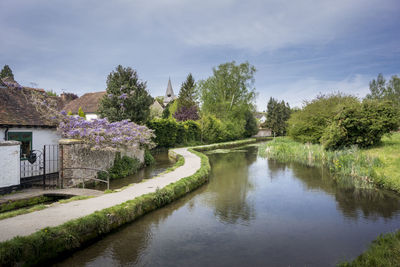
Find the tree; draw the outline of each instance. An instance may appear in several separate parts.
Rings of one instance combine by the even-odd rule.
[[[196,101],[197,97],[196,86],[195,81],[191,73],[187,77],[185,82],[183,82],[181,87],[177,101],[177,110],[172,116],[179,121],[194,120],[198,120],[199,118],[198,110]]]
[[[11,69],[8,65],[4,65],[4,66],[0,73],[0,78],[4,78],[9,77],[13,79],[14,79],[14,76]]]
[[[286,134],[287,122],[290,116],[291,111],[290,108],[289,104],[284,102],[283,99],[280,103],[275,99],[271,97],[267,105],[267,116],[265,124],[271,131],[274,135],[275,136],[281,136]]]
[[[396,75],[392,76],[390,80],[386,81],[382,74],[379,74],[376,80],[374,79],[369,83],[370,93],[365,97],[368,99],[386,100],[391,101],[399,108],[400,104],[400,78]]]
[[[333,118],[338,112],[343,105],[351,105],[351,104],[359,101],[356,97],[338,93],[334,94],[326,95],[321,95],[309,102],[305,102],[305,106],[300,110],[293,113],[288,121],[288,135],[292,137],[295,141],[304,142],[319,143],[321,137]]]
[[[258,133],[258,130],[257,121],[253,113],[249,110],[248,109],[245,113],[245,131],[244,136],[246,137],[250,137]]]
[[[178,121],[184,121],[191,120],[195,121],[199,119],[198,110],[196,105],[191,105],[193,106],[183,106],[178,109],[174,114],[173,117]]]
[[[199,82],[199,88],[202,105],[202,109],[204,113],[212,114],[221,119],[230,119],[243,118],[245,110],[253,110],[253,103],[256,95],[254,85],[254,74],[256,70],[255,67],[246,62],[238,65],[233,61],[218,66],[217,68],[213,68],[213,76]]]
[[[79,107],[78,112],[78,116],[84,118],[86,117],[84,112],[81,107]]]
[[[178,98],[178,109],[182,107],[190,107],[196,105],[197,94],[195,81],[191,73],[189,73],[187,77],[185,82],[182,83]]]
[[[120,65],[116,67],[116,69],[109,74],[107,80],[107,86],[106,95],[102,98],[99,109],[100,116],[107,119],[112,122],[128,119],[136,123],[144,124],[147,121],[150,113],[150,107],[153,102],[153,98],[149,94],[146,88],[146,82],[140,81],[136,71],[129,67],[124,67]]]

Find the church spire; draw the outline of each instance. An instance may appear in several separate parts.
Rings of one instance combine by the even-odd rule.
[[[165,105],[172,101],[172,100],[176,99],[176,97],[173,91],[173,88],[172,87],[170,77],[169,79],[166,91],[164,98],[164,103]]]

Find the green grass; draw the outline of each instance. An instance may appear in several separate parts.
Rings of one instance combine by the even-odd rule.
[[[374,157],[379,159],[382,164],[376,167],[375,170],[377,175],[375,179],[376,183],[385,188],[400,192],[400,133],[395,133],[390,136],[382,138],[382,144],[374,148],[371,148],[363,151],[364,154],[370,157]]]
[[[0,205],[0,213],[1,213],[18,209],[31,206],[42,203],[51,201],[54,199],[53,198],[45,196],[41,195],[43,196],[40,196],[12,201],[7,202]]]
[[[36,211],[42,210],[51,206],[56,203],[65,204],[63,203],[68,203],[73,201],[86,199],[94,197],[92,196],[75,196],[68,199],[62,199],[57,202],[50,204],[47,205],[43,204],[39,204],[26,208],[20,208],[16,210],[7,211],[7,212],[0,213],[0,220],[13,217],[24,214],[30,213]]]
[[[373,267],[380,266],[391,267],[391,266],[395,267],[400,266],[400,231],[379,236],[376,240],[373,241],[368,250],[359,256],[354,260],[350,262],[343,262],[337,265],[344,267],[362,267],[369,266]]]
[[[47,208],[48,206],[43,204],[39,204],[28,208],[22,208],[15,210],[10,211],[2,213],[0,213],[0,220],[13,217],[20,215],[29,213]]]

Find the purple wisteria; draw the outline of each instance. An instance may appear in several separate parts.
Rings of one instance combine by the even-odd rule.
[[[64,138],[80,139],[91,147],[91,148],[96,150],[101,149],[105,149],[114,150],[121,147],[128,147],[138,145],[152,148],[154,144],[151,140],[154,136],[153,131],[144,126],[138,125],[128,120],[110,123],[107,119],[96,119],[88,121],[80,117],[68,116],[62,115],[62,119],[58,126],[58,130]]]

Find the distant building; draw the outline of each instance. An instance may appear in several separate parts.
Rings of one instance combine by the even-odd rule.
[[[164,106],[165,106],[169,103],[177,98],[174,93],[172,87],[170,79],[169,78],[168,84],[164,98]]]
[[[100,103],[101,100],[106,93],[107,92],[103,91],[101,92],[87,93],[76,99],[68,103],[63,109],[67,112],[71,112],[76,115],[77,114],[80,106],[85,114],[87,120],[97,119],[99,118],[98,111]]]
[[[156,99],[150,107],[150,118],[160,118],[162,115],[164,109],[160,103],[159,103]]]

